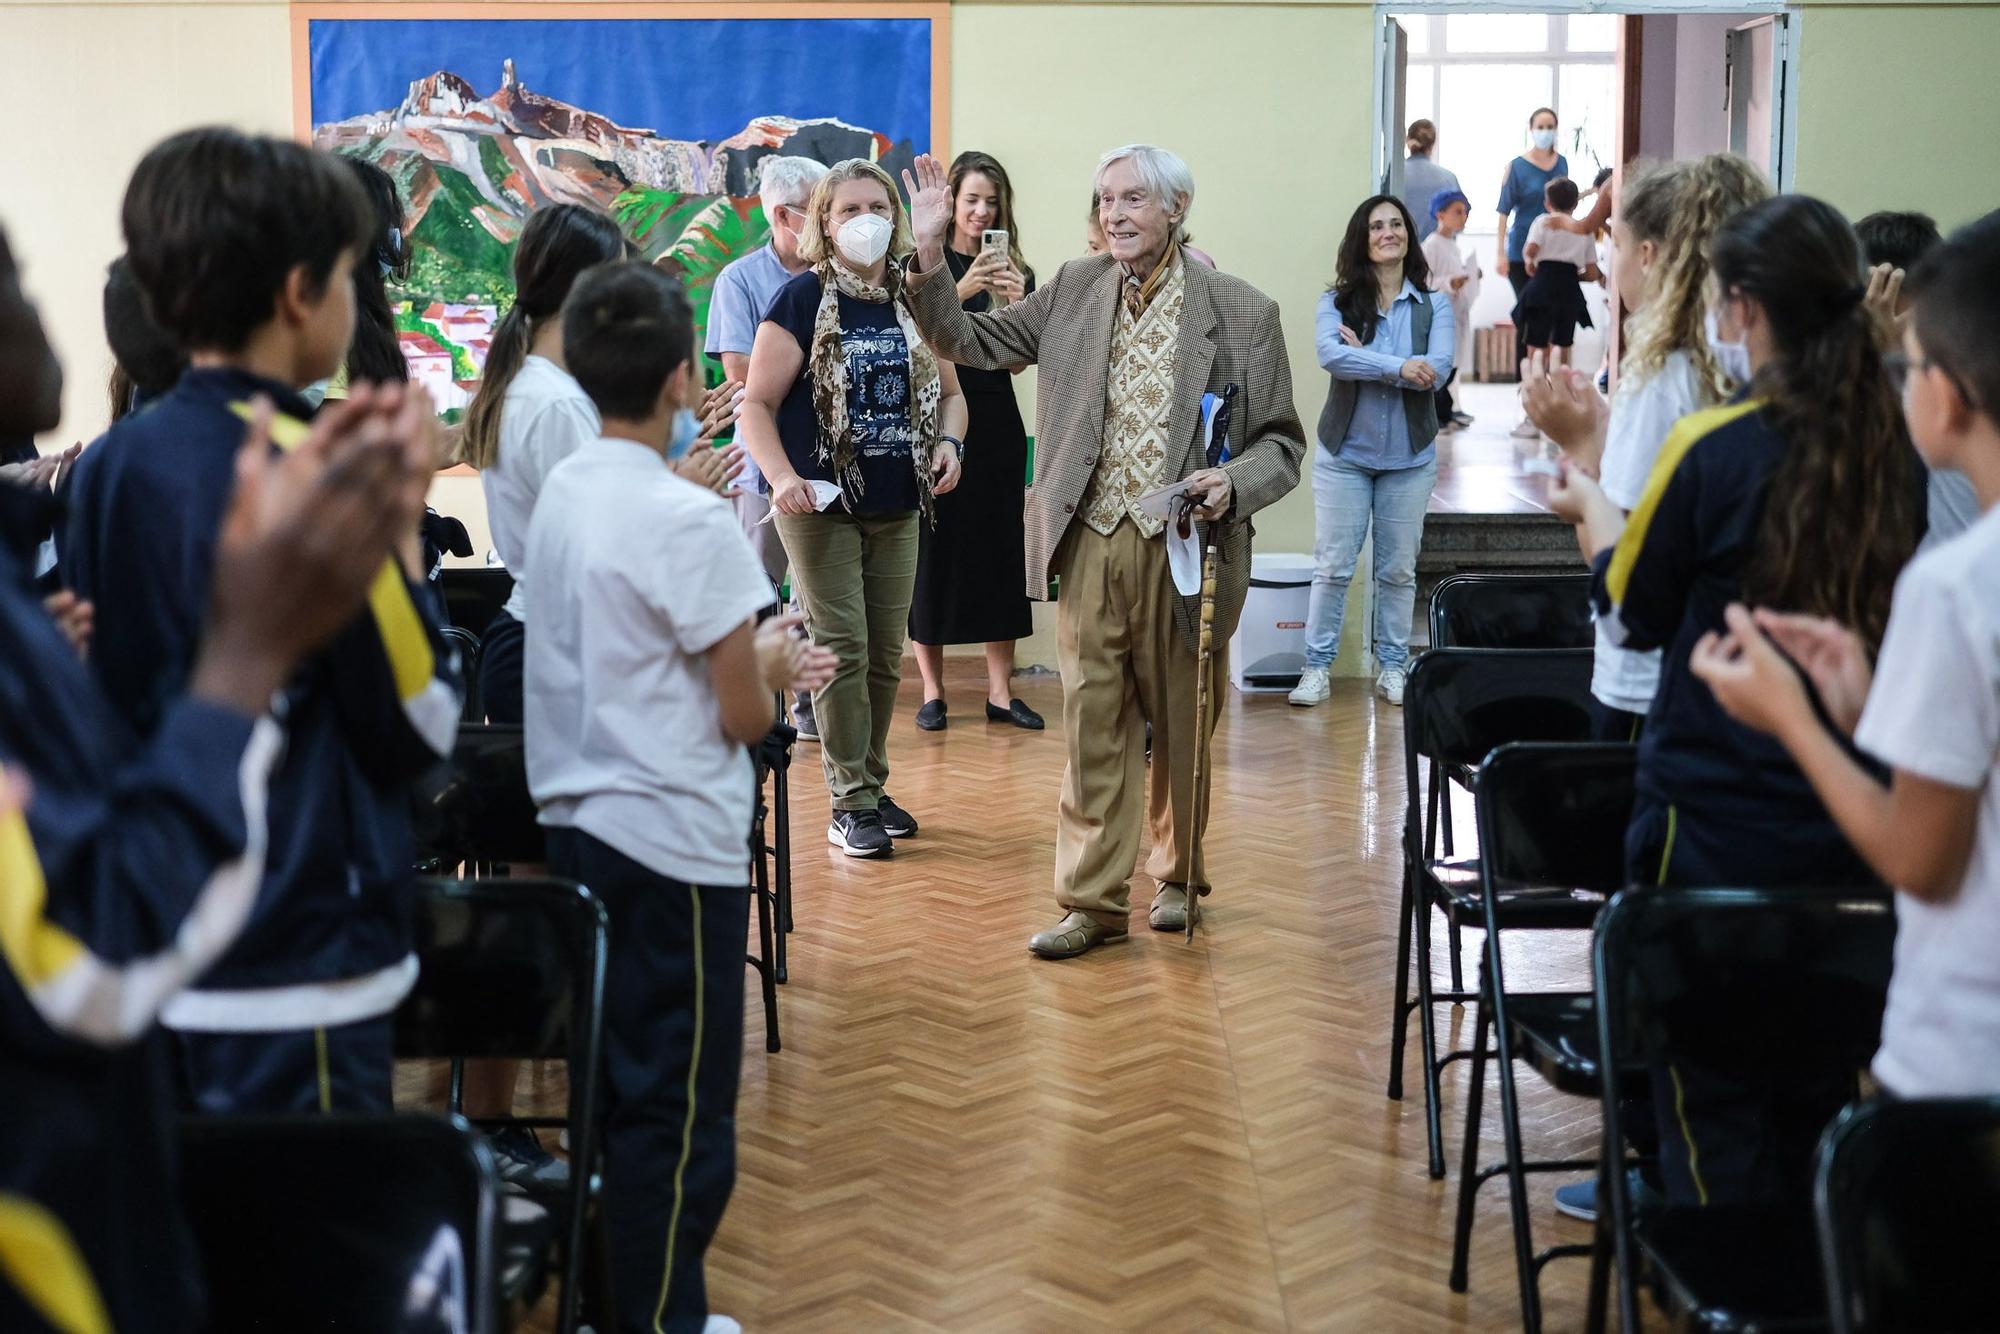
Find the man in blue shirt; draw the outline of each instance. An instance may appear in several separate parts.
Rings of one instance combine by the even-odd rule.
[[[760,199],[770,228],[770,243],[726,266],[715,278],[710,298],[705,352],[721,361],[727,382],[745,384],[757,331],[779,290],[794,276],[810,267],[797,251],[809,197],[829,168],[811,158],[773,155],[761,161]],[[735,504],[740,522],[773,585],[783,584],[787,571],[787,556],[774,524],[764,521],[771,508],[768,483],[746,451]],[[793,705],[793,720],[803,738],[817,738],[809,694],[800,694]]]
[[[705,352],[721,361],[727,381],[745,384],[757,330],[779,289],[792,277],[809,267],[798,253],[799,231],[812,190],[828,171],[825,165],[805,157],[775,156],[764,158],[761,165],[761,202],[770,226],[770,243],[726,266],[716,277],[710,299]],[[747,454],[744,471],[736,482],[741,492],[736,501],[739,518],[773,583],[783,583],[788,559],[773,525],[762,522],[770,507],[768,484]]]

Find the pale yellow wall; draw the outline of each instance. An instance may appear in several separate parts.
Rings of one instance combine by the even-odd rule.
[[[2000,86],[2000,7],[1992,4],[1845,6],[1812,4],[1800,12],[1799,103],[1795,189],[1823,197],[1854,218],[1883,208],[1924,209],[1948,229],[2000,207]]]
[[[102,331],[101,296],[104,268],[121,250],[119,207],[127,177],[147,148],[170,132],[200,124],[223,123],[258,132],[291,133],[291,82],[287,6],[281,3],[139,5],[67,4],[0,4],[0,81],[16,111],[13,126],[0,140],[0,216],[66,370],[65,417],[58,439],[92,438],[107,421],[104,387],[112,364]]]

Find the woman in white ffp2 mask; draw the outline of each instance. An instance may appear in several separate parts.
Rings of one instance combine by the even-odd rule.
[[[918,822],[887,797],[887,737],[893,714],[917,563],[919,523],[934,522],[933,498],[957,485],[967,416],[955,369],[926,346],[910,314],[900,262],[913,248],[909,225],[891,177],[873,162],[857,159],[835,164],[807,202],[798,253],[812,266],[780,288],[755,336],[738,433],[770,485],[774,516],[814,638],[841,658],[833,680],[813,695],[832,812],[827,840],[851,857],[886,858],[895,839],[914,836]]]

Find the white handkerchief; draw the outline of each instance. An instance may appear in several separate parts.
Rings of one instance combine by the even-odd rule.
[[[1190,521],[1188,536],[1182,536],[1178,525],[1170,521],[1166,533],[1170,569],[1177,591],[1183,596],[1196,596],[1201,592],[1202,570],[1202,552],[1198,541],[1199,528]]]
[[[814,492],[816,510],[824,511],[841,498],[841,490],[837,483],[823,480],[811,480],[808,484]],[[773,521],[780,512],[773,508],[759,522],[759,526]]]

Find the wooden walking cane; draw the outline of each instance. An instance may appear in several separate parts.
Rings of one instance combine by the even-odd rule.
[[[1191,943],[1200,918],[1199,899],[1207,892],[1203,882],[1202,845],[1210,770],[1210,716],[1218,702],[1212,698],[1212,661],[1216,609],[1218,549],[1225,520],[1219,516],[1209,522],[1202,563],[1197,644],[1196,728],[1187,867],[1185,940]],[[1238,386],[1230,383],[1218,394],[1204,394],[1204,460],[1210,468],[1222,467],[1230,459],[1229,432]]]
[[[1203,558],[1197,648],[1196,730],[1190,821],[1185,941],[1192,942],[1200,916],[1199,899],[1203,891],[1201,852],[1209,766],[1209,716],[1215,702],[1211,700],[1211,673],[1217,581],[1217,553],[1216,536],[1221,520],[1211,523]]]

